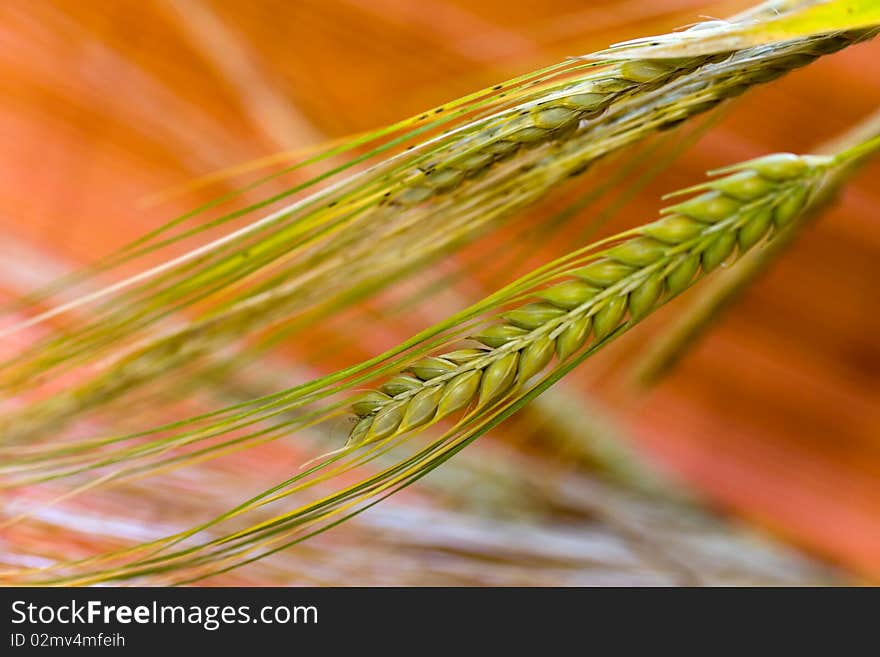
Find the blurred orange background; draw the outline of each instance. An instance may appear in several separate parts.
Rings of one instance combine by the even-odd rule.
[[[142,200],[205,174],[271,154],[370,129],[511,76],[620,41],[735,12],[748,3],[683,0],[550,0],[540,3],[511,0],[255,0],[251,2],[188,0],[178,2],[6,0],[0,6],[0,238],[7,266],[0,268],[0,288],[13,295],[46,278],[54,259],[68,267],[87,263],[193,206],[192,196],[144,208]],[[880,161],[866,168],[847,188],[839,203],[806,231],[774,269],[745,294],[671,376],[644,397],[632,398],[617,373],[631,354],[676,313],[680,299],[584,369],[575,384],[605,400],[651,460],[685,480],[717,506],[872,580],[880,580],[880,290]],[[779,150],[806,152],[880,106],[880,43],[869,43],[828,58],[746,95],[686,154],[655,179],[602,233],[652,219],[663,192],[700,181],[708,168]],[[544,246],[541,254],[561,253],[571,246],[562,241]],[[489,253],[491,238],[473,247]],[[399,338],[414,328],[401,325]]]

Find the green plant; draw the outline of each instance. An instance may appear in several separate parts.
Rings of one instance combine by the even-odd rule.
[[[874,35],[869,7],[855,25],[851,3],[838,3],[840,26],[798,21],[800,3],[789,3],[780,19],[764,5],[720,27],[715,22],[662,39],[650,59],[628,59],[645,44],[629,44],[601,53],[598,61],[576,60],[527,75],[323,152],[307,163],[326,162],[349,151],[354,158],[266,201],[234,210],[199,227],[173,232],[196,213],[179,218],[94,269],[101,272],[315,187],[317,191],[246,226],[133,277],[55,307],[13,327],[18,329],[104,301],[92,314],[4,365],[4,387],[11,392],[26,389],[34,380],[110,359],[110,364],[77,384],[14,412],[1,422],[3,488],[81,477],[85,479],[73,492],[179,467],[327,424],[344,415],[358,389],[373,387],[353,403],[357,419],[346,444],[280,484],[191,530],[95,559],[9,577],[71,584],[167,575],[175,582],[196,581],[280,550],[335,525],[424,476],[553,385],[585,359],[716,268],[797,224],[797,218],[849,175],[852,166],[878,147],[876,130],[825,156],[772,155],[729,167],[722,177],[683,191],[698,194],[669,208],[661,219],[575,251],[536,270],[385,353],[289,388],[142,431],[77,440],[51,440],[49,432],[174,370],[194,379],[211,364],[211,352],[238,337],[272,328],[295,331],[369,297],[386,284],[458,248],[610,154],[703,113],[753,87]],[[251,521],[255,510],[353,473],[381,456],[389,465],[267,520]],[[440,436],[416,446],[407,439],[437,422],[443,422]],[[788,20],[785,40],[760,34],[762,20],[775,29]],[[471,335],[480,344],[454,349],[460,339]],[[48,293],[91,279],[85,276],[50,289]],[[676,48],[696,49],[708,50],[678,58]],[[220,536],[202,540],[199,533],[210,529]]]
[[[6,443],[27,440],[57,429],[73,417],[114,400],[177,367],[202,359],[234,337],[301,318],[315,321],[470,240],[607,155],[704,112],[754,86],[872,36],[864,30],[762,46],[719,57],[704,57],[669,63],[662,61],[613,63],[594,73],[595,62],[553,67],[480,94],[377,132],[372,139],[412,126],[411,131],[377,146],[366,155],[377,156],[408,139],[440,127],[456,115],[482,110],[484,115],[421,143],[222,238],[136,276],[48,311],[13,328],[21,328],[112,294],[113,302],[93,312],[84,325],[44,341],[4,366],[8,390],[107,357],[114,363],[75,387],[0,422]],[[224,298],[220,307],[210,307],[181,327],[149,333],[150,327],[162,326],[169,314],[216,297]],[[262,203],[222,216],[222,222],[260,208]],[[323,181],[324,174],[284,193],[291,194]],[[327,173],[338,173],[360,162],[365,155]],[[544,83],[545,77],[566,73],[563,82]],[[574,84],[567,76],[588,69]],[[512,104],[512,108],[497,110],[496,104]],[[364,137],[346,147],[353,148],[369,138]],[[318,157],[338,154],[340,147]],[[241,286],[255,277],[259,284]],[[583,121],[598,113],[602,119]]]

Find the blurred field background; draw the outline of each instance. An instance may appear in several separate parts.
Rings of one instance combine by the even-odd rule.
[[[790,583],[880,580],[880,194],[877,162],[848,186],[838,204],[807,229],[781,261],[740,299],[675,370],[648,392],[637,392],[630,378],[637,357],[680,307],[681,298],[580,368],[539,405],[522,413],[423,482],[351,523],[257,565],[210,581],[219,584],[510,584]],[[193,188],[190,182],[240,164],[374,128],[506,78],[617,42],[741,10],[748,3],[683,0],[549,0],[545,2],[442,0],[182,0],[178,2],[4,0],[0,9],[0,294],[8,300],[112,251],[162,222],[253,178],[244,170]],[[699,139],[596,227],[593,207],[512,267],[472,269],[473,258],[498,253],[503,234],[489,235],[438,265],[440,271],[463,273],[429,303],[401,316],[382,311],[407,295],[407,286],[393,287],[362,312],[375,328],[344,320],[316,333],[316,341],[342,337],[350,347],[316,352],[314,344],[284,344],[268,357],[264,385],[290,385],[306,366],[321,371],[381,351],[566,249],[589,227],[599,237],[654,218],[662,193],[697,182],[713,167],[780,150],[807,152],[880,106],[880,44],[870,43],[827,58],[727,105]],[[2,531],[3,562],[35,565],[59,555],[70,559],[195,522],[282,478],[314,453],[283,440],[191,469],[81,497]],[[530,211],[504,231],[513,231],[538,222],[615,168],[612,161]],[[4,493],[8,513],[51,495],[42,488]],[[181,404],[190,411],[210,402],[193,398]],[[702,503],[702,510],[680,499],[681,490]]]

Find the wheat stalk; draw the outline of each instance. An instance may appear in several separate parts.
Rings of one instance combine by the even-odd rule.
[[[418,204],[435,196],[452,193],[465,182],[485,175],[489,168],[514,157],[522,150],[536,148],[549,143],[567,139],[587,121],[599,118],[615,103],[627,97],[659,88],[685,73],[695,70],[711,59],[705,56],[688,59],[620,62],[609,65],[560,90],[551,92],[534,101],[519,105],[480,126],[478,131],[452,143],[435,153],[404,176],[403,190],[389,199],[391,203],[407,206]]]
[[[639,386],[650,386],[671,371],[714,321],[768,268],[784,253],[809,221],[817,216],[834,200],[839,189],[856,170],[865,163],[872,150],[871,144],[880,136],[880,111],[876,111],[844,135],[818,148],[818,153],[850,153],[846,158],[836,157],[841,164],[828,175],[824,185],[811,199],[798,221],[791,225],[765,248],[752,251],[734,267],[708,284],[679,314],[671,324],[652,344],[634,368],[632,382]]]
[[[348,445],[356,447],[418,429],[468,408],[473,413],[498,401],[545,369],[554,358],[563,362],[591,343],[599,343],[627,322],[634,323],[739,252],[744,253],[770,233],[782,230],[799,214],[835,160],[831,157],[777,154],[725,169],[731,174],[685,191],[702,191],[700,195],[666,209],[664,218],[633,231],[633,235],[586,264],[564,274],[564,280],[537,292],[536,299],[505,313],[472,338],[480,345],[421,358],[402,373],[357,400],[352,407],[360,419],[351,432]]]

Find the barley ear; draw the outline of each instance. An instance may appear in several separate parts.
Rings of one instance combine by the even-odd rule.
[[[348,442],[354,447],[409,432],[468,408],[471,416],[494,407],[554,363],[563,364],[590,345],[600,344],[624,325],[631,326],[736,255],[744,253],[771,234],[784,230],[803,210],[836,164],[834,158],[780,153],[738,164],[721,171],[725,175],[684,191],[693,195],[663,210],[661,218],[611,242],[611,248],[573,253],[562,260],[571,264],[554,274],[549,282],[532,292],[533,300],[497,314],[496,319],[473,337],[482,347],[459,349],[420,358],[407,368],[412,375],[399,374],[376,391],[365,394],[351,406],[360,419]]]
[[[867,162],[880,146],[880,110],[872,114],[818,150],[842,162],[842,166],[836,166],[830,170],[824,183],[793,221],[764,247],[747,253],[738,264],[709,282],[654,341],[636,363],[630,378],[634,386],[642,388],[655,384],[678,363],[717,319],[738,297],[753,282],[785,252],[807,222],[816,217],[833,201],[839,188]],[[739,252],[747,252],[767,235],[777,215],[772,207],[763,206],[753,210],[753,215],[737,233]],[[746,171],[738,175],[751,175]]]

